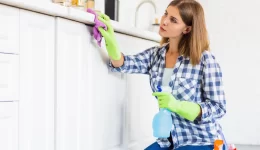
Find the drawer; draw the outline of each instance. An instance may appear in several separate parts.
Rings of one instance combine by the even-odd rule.
[[[17,101],[19,96],[19,55],[9,54],[4,54],[0,53],[0,102],[3,101]]]
[[[19,53],[19,9],[15,8],[0,4],[0,45],[0,52],[9,53]]]
[[[19,102],[0,102],[0,143],[0,149],[3,150],[18,150],[18,105],[17,103]]]

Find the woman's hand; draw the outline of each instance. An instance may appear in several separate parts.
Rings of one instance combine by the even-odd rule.
[[[176,100],[172,94],[168,92],[154,92],[152,95],[157,97],[160,109],[161,108],[166,108],[171,111],[176,113],[186,119],[193,121],[200,115],[201,111],[200,105],[197,104],[193,102],[187,101],[182,101]]]
[[[166,108],[173,112],[176,112],[178,107],[178,101],[173,97],[171,93],[167,92],[156,92],[151,95],[156,96],[157,96],[159,107],[160,108]]]
[[[101,27],[98,28],[98,29],[104,38],[106,43],[106,48],[108,52],[108,54],[111,58],[113,60],[120,60],[121,56],[121,53],[119,49],[118,44],[115,37],[114,30],[110,22],[110,18],[106,15],[102,13],[98,13],[99,15],[98,19],[102,22],[107,26],[107,30],[105,30]]]

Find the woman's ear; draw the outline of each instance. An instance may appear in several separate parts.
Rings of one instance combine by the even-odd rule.
[[[185,34],[189,33],[192,29],[192,27],[191,26],[187,26],[183,32],[183,34]]]

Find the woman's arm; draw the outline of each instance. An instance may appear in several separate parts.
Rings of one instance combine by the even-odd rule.
[[[150,62],[153,58],[152,59],[154,52],[158,49],[157,47],[153,47],[146,50],[145,51],[135,55],[129,56],[124,56],[120,51],[120,49],[115,36],[114,30],[110,22],[110,18],[107,15],[100,13],[98,19],[107,26],[107,30],[101,27],[98,28],[99,32],[101,33],[105,40],[106,44],[106,49],[111,60],[110,61],[109,65],[112,71],[118,72],[131,73],[140,73],[147,74],[150,63]]]
[[[203,95],[202,95],[205,101],[199,104],[201,108],[201,114],[199,119],[203,122],[209,121],[221,118],[226,114],[226,102],[225,95],[223,87],[222,78],[222,73],[219,65],[216,61],[214,56],[212,54],[208,53],[203,57],[205,58],[203,72],[203,78],[202,89]]]
[[[121,54],[121,58],[118,60],[114,60],[110,58],[111,60],[112,66],[116,68],[119,67],[121,67],[124,63],[124,57],[122,53]]]
[[[111,59],[109,64],[111,71],[116,72],[129,73],[133,73],[148,74],[149,69],[151,66],[151,61],[152,63],[158,50],[158,47],[156,46],[145,50],[145,51],[139,53],[134,55],[127,55],[121,54],[121,56],[120,60],[113,60]]]

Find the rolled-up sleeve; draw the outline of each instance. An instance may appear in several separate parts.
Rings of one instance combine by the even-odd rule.
[[[200,120],[201,123],[210,121],[222,118],[226,113],[226,104],[225,93],[223,87],[222,78],[222,74],[221,69],[219,65],[216,61],[214,56],[209,54],[204,56],[204,66],[203,71],[202,90],[203,94],[204,102],[200,103],[199,106],[200,104],[202,110],[202,114]]]
[[[113,67],[111,60],[110,59],[109,66],[110,70],[113,72],[129,73],[133,73],[148,74],[148,71],[152,61],[153,61],[154,58],[153,58],[158,49],[158,47],[152,47],[148,49],[147,49],[144,51],[135,55],[124,55],[123,53],[124,61],[124,62],[122,66],[120,67]]]

